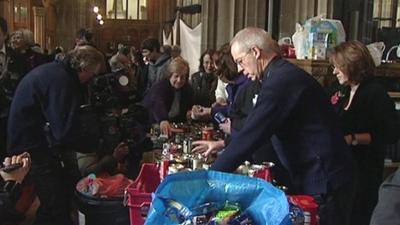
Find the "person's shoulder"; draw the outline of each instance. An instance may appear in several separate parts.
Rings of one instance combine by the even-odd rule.
[[[151,91],[153,93],[158,93],[163,92],[173,87],[170,84],[168,79],[162,79],[158,81],[152,86]]]
[[[280,62],[275,63],[272,68],[269,69],[265,75],[272,80],[276,82],[292,82],[303,83],[312,79],[314,79],[309,74],[302,69],[295,65],[283,59],[282,59],[278,61]]]
[[[387,91],[384,86],[380,82],[375,79],[377,78],[369,78],[360,83],[360,92],[365,94],[369,96],[375,97],[382,96],[388,96]]]
[[[11,57],[17,57],[21,55],[17,53],[14,49],[7,46],[6,49],[6,55],[10,56]]]
[[[172,59],[170,55],[166,54],[162,54],[157,60],[155,64],[155,66],[159,66],[162,67],[168,65],[170,64],[168,63],[170,63]]]
[[[193,80],[194,80],[200,77],[200,75],[201,71],[198,71],[194,73],[190,76],[192,81]]]

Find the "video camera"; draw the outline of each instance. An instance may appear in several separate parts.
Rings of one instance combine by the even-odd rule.
[[[150,126],[148,122],[148,113],[142,106],[138,105],[133,105],[128,108],[126,112],[119,114],[106,114],[98,115],[100,131],[102,134],[103,143],[106,149],[112,149],[116,146],[121,142],[125,142],[128,146],[131,155],[137,158],[141,157],[142,152],[150,150],[152,146],[148,145],[152,143],[147,137],[146,133],[148,133],[150,129]]]
[[[132,83],[133,81],[129,78],[129,74],[126,70],[122,69],[115,72],[110,73],[94,77],[89,86],[90,104],[95,108],[109,109],[114,108],[123,108],[137,101],[137,92],[136,88]]]

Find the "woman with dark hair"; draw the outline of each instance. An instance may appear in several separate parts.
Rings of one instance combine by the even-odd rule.
[[[334,67],[333,73],[337,78],[342,88],[333,95],[331,99],[332,103],[336,108],[341,118],[342,128],[344,132],[346,142],[350,146],[356,160],[359,178],[356,182],[355,199],[352,213],[351,224],[357,225],[360,224],[364,225],[368,224],[373,210],[377,202],[378,192],[379,186],[382,181],[384,162],[384,151],[387,144],[397,141],[399,134],[398,120],[393,102],[386,92],[384,88],[374,81],[373,77],[374,73],[374,62],[367,48],[361,43],[357,41],[347,41],[335,47],[332,55],[330,61]]]
[[[222,104],[215,103],[211,108],[204,107],[197,105],[192,108],[193,118],[208,118],[212,117],[218,112],[222,112],[225,116],[229,116],[229,113],[231,106],[238,91],[244,87],[250,80],[248,79],[242,74],[238,72],[237,66],[232,57],[230,53],[230,44],[225,44],[214,54],[215,60],[216,71],[215,72],[221,81],[227,83],[226,88],[227,96],[226,103]],[[224,131],[228,133],[230,129],[228,127]]]
[[[191,85],[193,89],[194,95],[194,104],[199,105],[206,107],[210,107],[215,101],[215,91],[217,84],[217,77],[214,73],[215,69],[214,62],[212,58],[214,51],[209,49],[207,50],[201,55],[200,60],[199,71],[195,73],[191,76]]]
[[[183,58],[176,58],[168,65],[166,77],[155,84],[144,98],[143,103],[145,107],[149,110],[151,123],[159,123],[161,132],[162,133],[170,136],[172,131],[170,122],[181,122],[186,121],[186,117],[187,113],[191,108],[193,104],[193,93],[191,88],[187,81],[189,76],[189,65]]]

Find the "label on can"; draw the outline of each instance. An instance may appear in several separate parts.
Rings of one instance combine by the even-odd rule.
[[[213,128],[211,127],[206,127],[202,129],[202,139],[205,140],[212,140],[213,136]]]
[[[161,180],[165,178],[168,174],[169,166],[169,160],[165,159],[162,159],[160,165],[159,171]]]

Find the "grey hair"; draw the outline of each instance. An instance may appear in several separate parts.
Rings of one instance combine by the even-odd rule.
[[[181,53],[181,47],[178,45],[173,45],[172,47],[172,51],[179,53]]]
[[[24,28],[20,29],[16,31],[15,30],[15,34],[17,34],[21,35],[22,38],[26,46],[30,47],[34,45],[35,44],[34,39],[33,33],[32,31],[28,29],[27,29]]]
[[[69,52],[67,56],[70,58],[70,64],[72,68],[78,70],[87,69],[93,72],[96,70],[97,66],[103,64],[104,62],[104,57],[102,53],[95,48],[91,46],[87,45],[82,45],[84,46],[78,46],[74,49]]]
[[[278,45],[276,41],[272,39],[272,38],[269,33],[264,30],[260,28],[254,27],[248,27],[239,31],[231,41],[230,44],[232,47],[235,43],[236,44],[241,52],[245,52],[249,50],[254,47],[257,47],[267,52],[272,52],[277,54],[280,55],[280,50]]]
[[[121,62],[121,57],[128,57],[123,54],[119,53],[113,55],[109,61],[110,67],[111,67],[111,71],[114,72],[118,71],[122,69],[127,69],[125,65]]]

